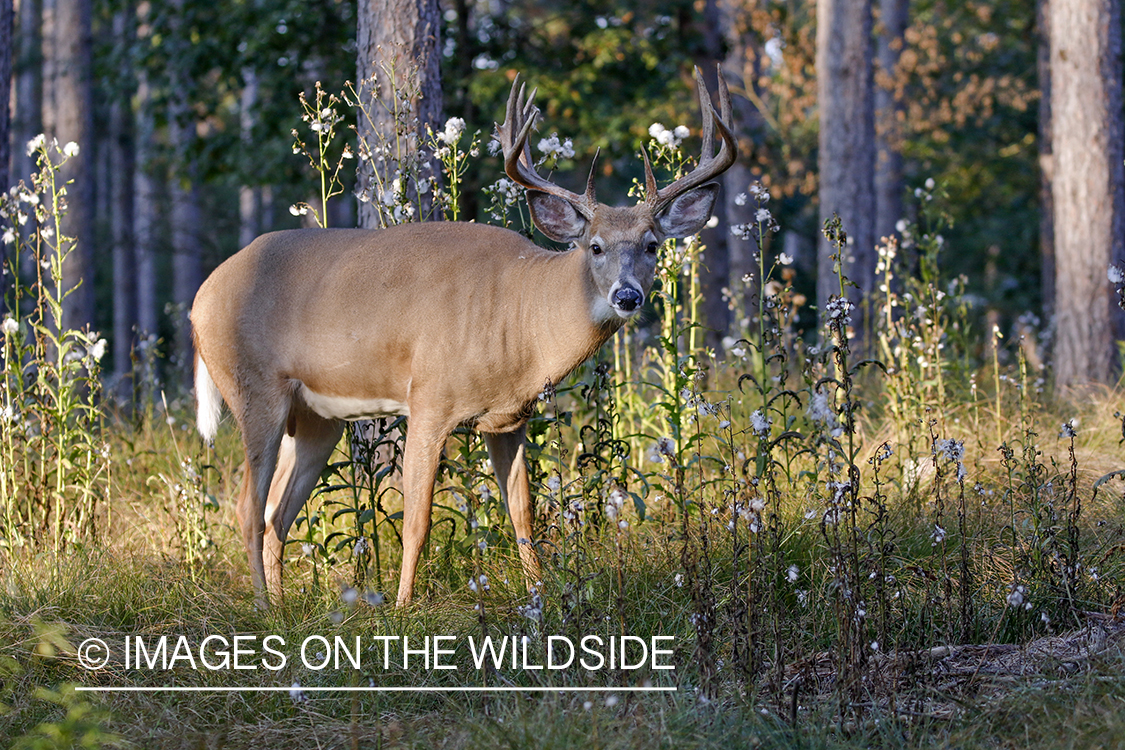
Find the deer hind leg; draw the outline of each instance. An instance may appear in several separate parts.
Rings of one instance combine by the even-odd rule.
[[[526,426],[521,426],[518,430],[507,433],[483,433],[499,486],[513,524],[522,565],[528,587],[538,586],[542,578],[541,566],[533,544],[531,497],[525,455]]]
[[[343,432],[344,425],[341,421],[324,419],[307,408],[299,399],[295,399],[289,417],[286,432],[281,441],[277,465],[272,480],[265,509],[264,561],[266,581],[271,599],[279,603],[282,598],[282,568],[285,541],[293,523],[308,499]]]
[[[403,465],[404,514],[402,538],[403,542],[403,557],[397,601],[398,607],[409,603],[413,595],[414,580],[422,549],[430,530],[434,482],[445,442],[453,427],[440,420],[427,419],[412,408],[407,433]]]
[[[238,388],[236,398],[227,400],[240,427],[246,458],[242,492],[236,510],[249,563],[258,606],[264,608],[269,604],[266,594],[266,577],[263,556],[266,504],[277,463],[279,450],[285,429],[290,397],[284,387],[270,388],[260,387],[267,380],[248,377],[244,380],[258,385],[251,393]]]

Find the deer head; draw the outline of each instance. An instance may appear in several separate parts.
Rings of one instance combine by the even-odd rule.
[[[626,320],[637,313],[653,283],[658,250],[666,239],[690,236],[701,231],[710,217],[720,185],[709,181],[726,171],[736,160],[737,146],[729,126],[731,119],[730,95],[721,74],[718,79],[721,116],[717,115],[698,67],[695,72],[703,122],[701,158],[695,170],[659,190],[646,151],[642,150],[645,169],[645,200],[632,207],[613,207],[597,202],[594,184],[597,160],[594,156],[584,194],[580,195],[558,186],[541,176],[534,167],[527,141],[540,113],[534,104],[535,90],[525,97],[525,88],[517,74],[507,104],[505,121],[498,129],[508,177],[527,189],[527,198],[534,224],[551,240],[571,244],[587,255],[591,279],[598,294],[594,317],[603,320]],[[722,138],[717,155],[715,151],[715,131]]]

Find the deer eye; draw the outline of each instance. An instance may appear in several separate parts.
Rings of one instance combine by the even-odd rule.
[[[589,246],[590,251],[594,255],[599,255],[603,253],[602,247],[598,244],[594,243]]]
[[[650,254],[655,254],[657,251],[659,246],[657,242],[651,240],[646,247],[646,252]]]

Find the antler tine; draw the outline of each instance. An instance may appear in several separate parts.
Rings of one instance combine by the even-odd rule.
[[[732,109],[729,92],[720,68],[718,72],[718,88],[721,116],[716,111],[701,73],[697,66],[695,73],[698,86],[703,126],[702,135],[702,151],[698,165],[693,171],[663,189],[657,190],[646,153],[646,201],[651,205],[654,214],[659,212],[681,194],[707,182],[726,171],[734,162],[737,157],[737,143],[730,129],[732,118]],[[715,133],[716,129],[721,138],[718,154],[715,154]]]
[[[539,112],[533,101],[538,89],[534,89],[524,101],[525,87],[516,75],[507,104],[505,122],[497,127],[504,156],[505,171],[509,178],[527,189],[547,193],[566,200],[588,219],[592,218],[595,206],[593,183],[595,169],[592,165],[585,195],[579,195],[556,185],[538,174],[533,165],[528,138],[536,123]]]

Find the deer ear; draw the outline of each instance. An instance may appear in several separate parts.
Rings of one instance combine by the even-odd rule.
[[[543,234],[555,241],[566,243],[575,241],[582,237],[585,232],[587,224],[586,220],[569,201],[541,191],[527,190],[527,199],[533,221]]]
[[[701,231],[710,219],[719,188],[719,184],[713,182],[699,186],[676,197],[655,219],[666,237],[680,238],[691,236]]]

